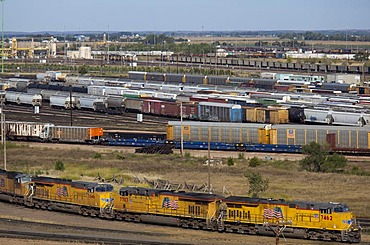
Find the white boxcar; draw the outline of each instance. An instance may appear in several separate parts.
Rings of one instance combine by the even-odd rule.
[[[52,126],[52,124],[45,123],[25,122],[19,122],[7,121],[6,124],[7,138],[11,139],[12,140],[38,140],[42,141],[47,140],[48,136],[45,132],[45,127],[50,126]]]

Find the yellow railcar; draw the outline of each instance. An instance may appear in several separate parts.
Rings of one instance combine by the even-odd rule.
[[[275,200],[271,199],[231,196],[223,200],[222,217],[222,230],[233,232],[267,235],[275,235],[269,226],[275,226],[283,221],[286,226],[284,233],[285,236],[309,239],[348,242],[360,242],[361,236],[360,227],[357,225],[355,217],[348,209],[347,205],[338,203],[300,202],[302,201],[293,202],[289,202],[282,200]]]
[[[31,193],[28,198],[34,207],[53,210],[59,210],[73,212],[85,215],[98,216],[111,216],[114,201],[113,186],[109,184],[101,184],[90,182],[75,181],[46,177],[33,177],[30,186],[30,191]]]
[[[119,196],[115,198],[115,214],[118,219],[131,220],[154,223],[206,229],[217,229],[218,207],[221,197],[213,194],[176,192],[172,191],[151,189],[134,187],[124,187],[120,189]]]
[[[28,175],[17,172],[15,172],[0,170],[0,200],[2,200],[12,202],[23,203],[24,199],[24,196],[28,194],[29,187],[28,183],[29,183],[31,179]]]

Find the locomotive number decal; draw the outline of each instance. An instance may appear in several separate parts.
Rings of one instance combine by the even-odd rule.
[[[328,221],[332,221],[332,217],[333,218],[331,215],[321,215],[321,219],[324,220]]]
[[[5,187],[5,183],[4,179],[0,178],[0,187]]]
[[[124,202],[128,202],[128,197],[120,197],[120,201]]]

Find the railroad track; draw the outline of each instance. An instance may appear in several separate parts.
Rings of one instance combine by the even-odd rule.
[[[370,232],[370,218],[357,218],[357,220],[362,228],[365,232]]]
[[[110,229],[75,226],[37,222],[0,218],[1,229],[0,230],[0,237],[12,238],[14,239],[41,240],[45,240],[65,242],[93,243],[96,244],[178,244],[189,244],[187,243],[181,243],[168,239],[168,234],[153,232],[137,231]]]

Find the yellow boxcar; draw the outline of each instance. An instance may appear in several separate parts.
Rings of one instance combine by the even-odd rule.
[[[352,212],[349,211],[347,205],[338,203],[301,202],[302,201],[292,202],[287,202],[283,200],[278,200],[259,198],[253,198],[236,196],[232,196],[224,199],[225,206],[222,219],[223,225],[223,229],[227,231],[237,231],[243,233],[267,235],[275,235],[269,226],[276,226],[277,223],[285,222],[286,227],[283,234],[287,237],[293,237],[317,240],[321,240],[349,242],[360,242],[361,236],[361,231]]]
[[[218,204],[222,198],[218,195],[198,193],[190,193],[151,189],[135,187],[124,187],[120,189],[119,196],[115,198],[115,203],[114,207],[116,217],[120,219],[140,221],[145,222],[197,228],[210,229],[217,229]]]

